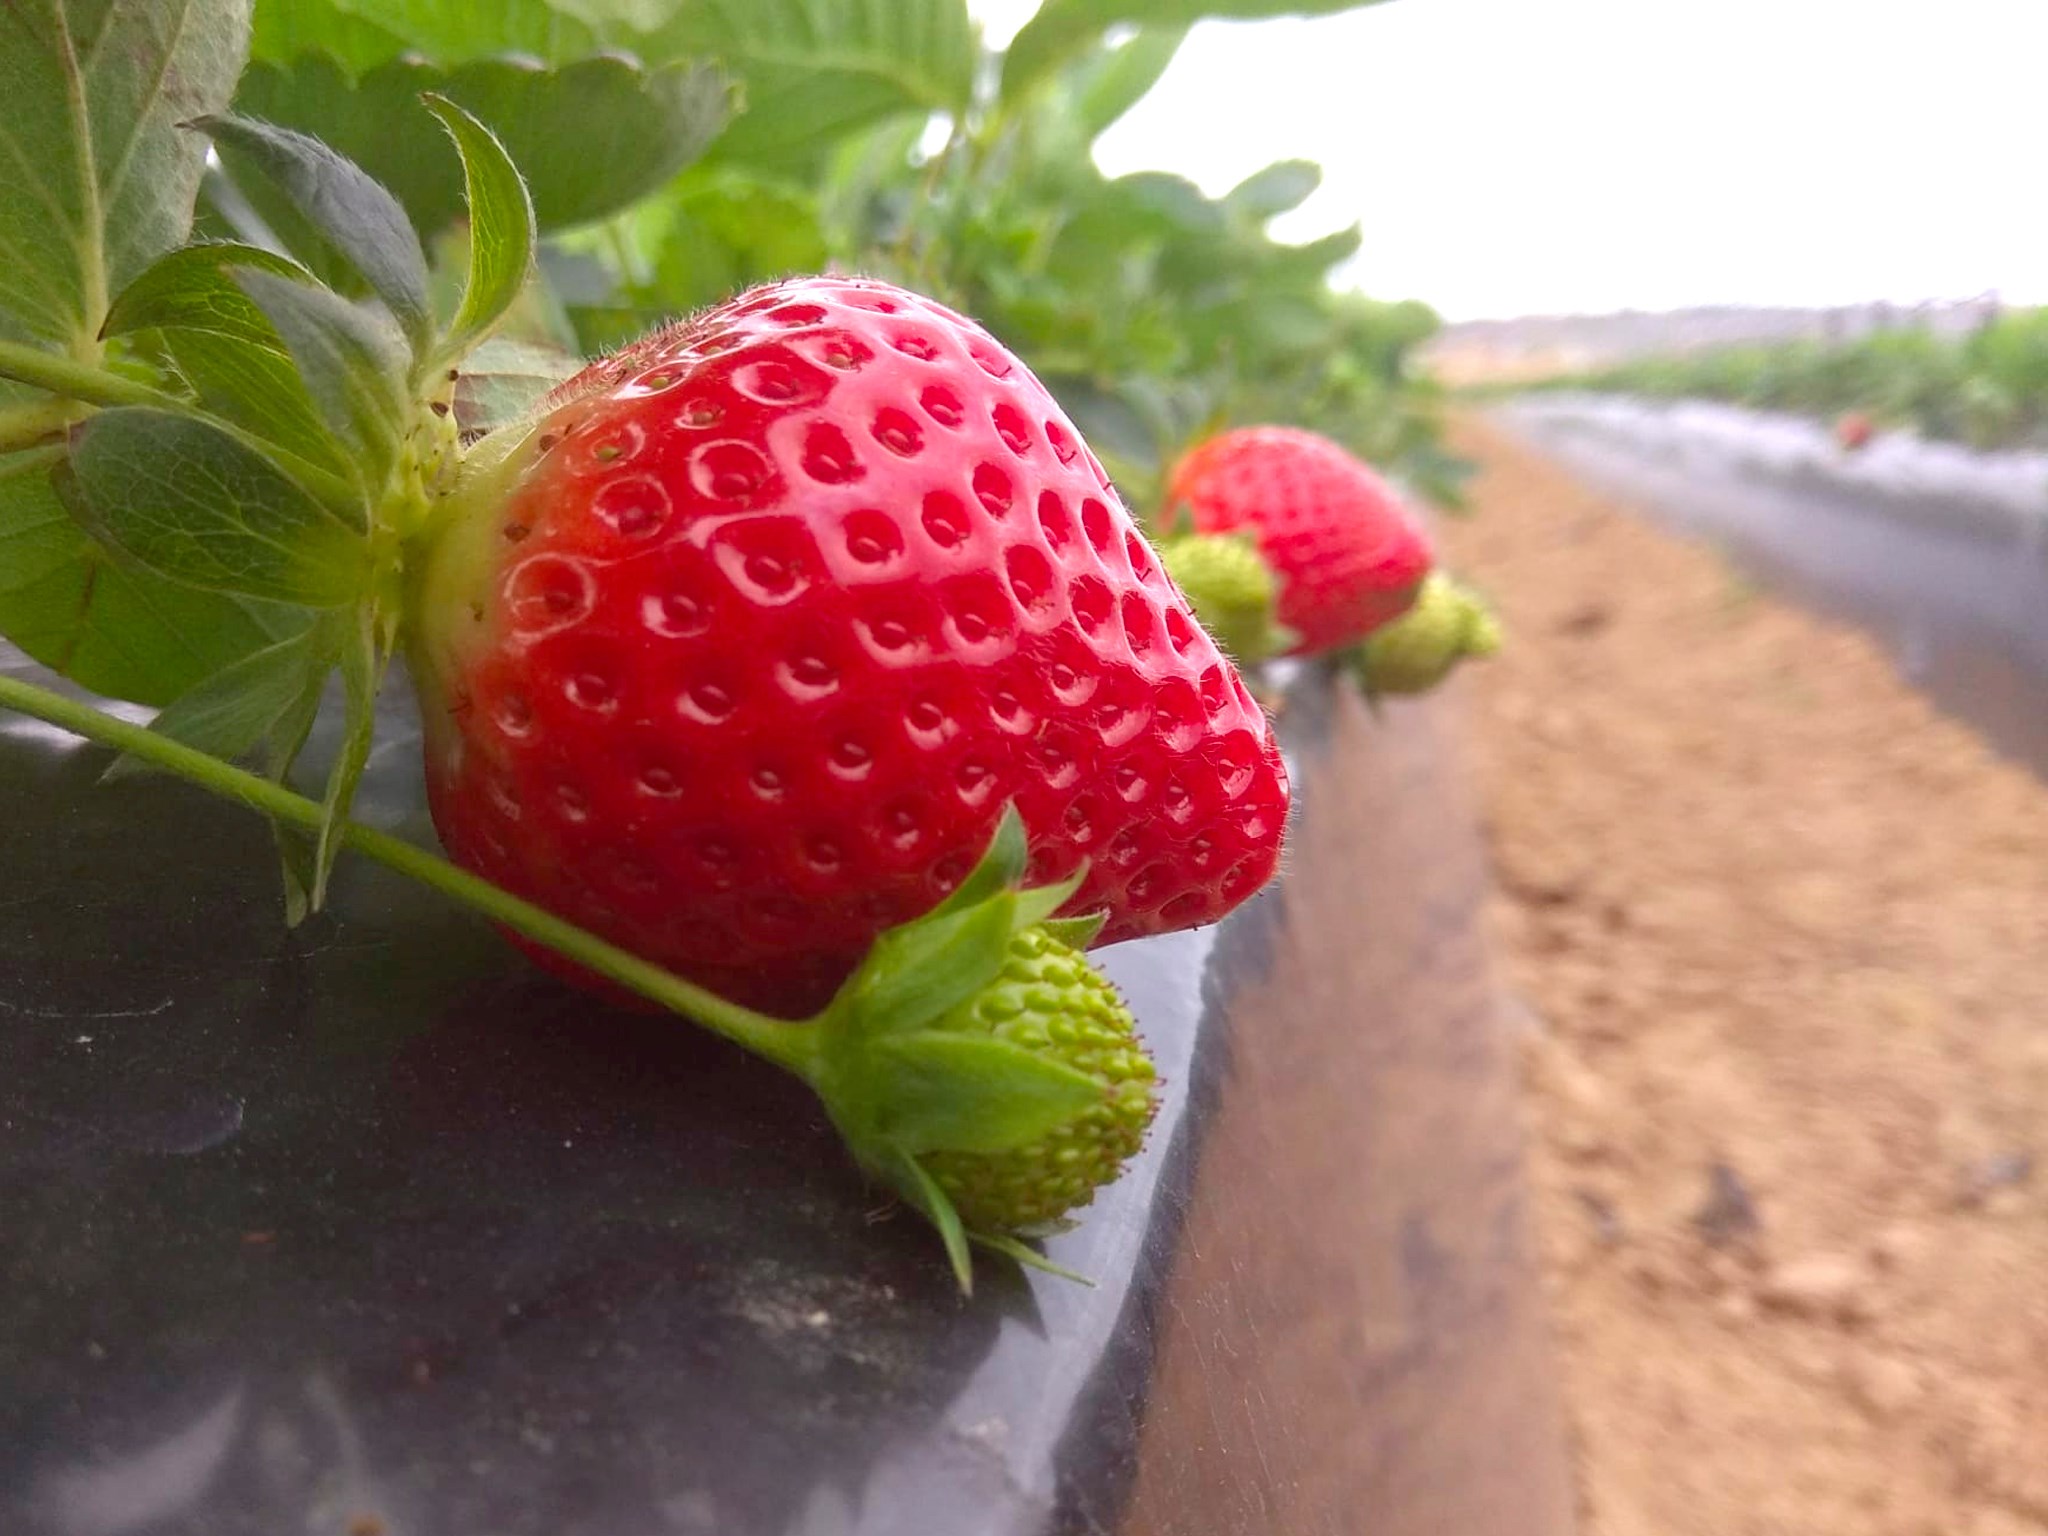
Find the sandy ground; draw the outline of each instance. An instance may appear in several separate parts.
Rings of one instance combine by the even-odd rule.
[[[1448,557],[1499,603],[1511,651],[1461,685],[1478,718],[1475,744],[1498,880],[1497,949],[1526,1016],[1534,1166],[1547,1284],[1561,1346],[1584,1536],[2044,1536],[2048,1531],[2048,787],[1999,758],[1904,685],[1872,643],[1759,595],[1708,551],[1661,534],[1487,426],[1464,423],[1458,447],[1481,462],[1473,517],[1445,529]]]

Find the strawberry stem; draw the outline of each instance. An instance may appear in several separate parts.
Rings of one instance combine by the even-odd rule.
[[[58,396],[100,406],[141,405],[185,411],[186,403],[145,383],[74,359],[17,343],[0,341],[0,375],[47,391]]]
[[[746,1049],[812,1083],[819,1066],[822,1028],[816,1021],[779,1021],[729,1002],[542,909],[416,845],[353,822],[343,822],[339,834],[346,845],[671,1010],[687,1016]],[[325,818],[322,806],[288,789],[172,739],[36,685],[0,673],[0,706],[116,749],[222,797],[317,834]]]

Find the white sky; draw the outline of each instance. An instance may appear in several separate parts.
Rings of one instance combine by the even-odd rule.
[[[1292,239],[1364,220],[1357,283],[1381,298],[1424,298],[1450,318],[1678,306],[1712,302],[1808,304],[1963,297],[1993,289],[2018,302],[2048,302],[2048,0],[1397,0],[1331,18],[1200,25],[1153,94],[1098,146],[1105,170],[1177,169],[1214,193],[1273,159],[1302,155],[1323,163],[1324,188],[1279,228]],[[1035,7],[1035,0],[970,0],[993,41],[1004,41]]]

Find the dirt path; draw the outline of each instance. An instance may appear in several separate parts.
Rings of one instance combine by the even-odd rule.
[[[1464,424],[1459,448],[1482,462],[1474,517],[1445,530],[1450,558],[1500,603],[1511,652],[1466,685],[1500,886],[1497,933],[1509,983],[1528,1010],[1538,1209],[1574,1427],[1584,1536],[2048,1536],[2048,789],[1925,705],[1867,641],[1759,596],[1709,552],[1652,531],[1490,428]]]

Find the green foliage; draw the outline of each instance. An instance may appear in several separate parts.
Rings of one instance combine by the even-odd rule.
[[[977,60],[966,0],[688,0],[673,6],[673,17],[643,43],[658,56],[714,57],[736,72],[743,82],[747,109],[717,144],[720,159],[786,169],[814,166],[836,139],[873,122],[907,111],[959,113],[968,105]]]
[[[1544,381],[1540,387],[1615,390],[1661,398],[1710,398],[1757,409],[1827,418],[1848,410],[1864,411],[1882,425],[1983,448],[2048,446],[2048,309],[2026,309],[2000,314],[1963,338],[1944,337],[1919,327],[1882,331],[1844,342],[1808,340],[1738,346],[1690,355],[1646,358],[1591,373]]]
[[[244,597],[315,607],[343,606],[358,596],[367,575],[369,551],[361,532],[340,521],[262,454],[209,424],[185,415],[142,407],[125,407],[97,413],[78,433],[59,486],[75,517],[107,547],[121,551],[136,564],[170,581]]]
[[[0,158],[9,166],[5,195],[0,197],[0,336],[29,337],[85,355],[96,355],[96,336],[110,296],[153,258],[184,239],[205,157],[205,142],[175,125],[219,108],[229,94],[246,56],[248,0],[180,0],[176,4],[116,0],[19,0],[0,9]]]
[[[1169,172],[1107,178],[1093,161],[1093,142],[1162,76],[1195,14],[1249,14],[1256,6],[1102,7],[1109,20],[1176,21],[1141,28],[1114,45],[1086,42],[1017,100],[995,97],[990,70],[935,157],[918,153],[927,118],[902,112],[850,135],[808,164],[759,163],[721,140],[703,162],[601,233],[566,242],[579,261],[552,260],[579,346],[613,347],[667,314],[711,302],[743,285],[835,262],[929,291],[986,324],[1051,385],[1134,502],[1156,507],[1165,469],[1193,440],[1228,423],[1281,419],[1325,432],[1442,500],[1454,500],[1460,467],[1439,449],[1436,395],[1408,361],[1437,323],[1424,305],[1382,305],[1336,287],[1336,274],[1362,243],[1356,227],[1298,245],[1274,238],[1268,224],[1312,195],[1321,171],[1308,161],[1279,161],[1217,199]]]
[[[440,130],[419,104],[428,92],[458,104],[497,136],[526,181],[536,219],[547,230],[572,227],[614,214],[659,187],[702,152],[728,122],[734,95],[729,78],[710,65],[681,60],[653,68],[612,53],[538,69],[520,59],[484,58],[444,66],[416,56],[389,58],[353,76],[332,56],[316,53],[281,61],[260,61],[245,75],[236,99],[240,111],[316,135],[392,190],[420,230],[431,235],[458,220],[465,206],[463,176],[440,142]]]
[[[525,183],[499,140],[481,122],[444,97],[428,96],[425,103],[442,122],[458,148],[465,179],[465,202],[471,222],[469,261],[461,302],[442,345],[449,357],[463,357],[490,332],[518,300],[532,272],[537,231],[534,211]]]
[[[166,703],[219,670],[303,625],[300,611],[250,602],[179,583],[121,563],[71,517],[52,484],[51,473],[65,462],[62,448],[46,447],[0,457],[0,632],[29,655],[92,691],[156,706]]]
[[[1002,88],[1006,99],[1018,99],[1058,68],[1086,50],[1112,28],[1121,24],[1156,26],[1185,25],[1208,17],[1250,19],[1286,15],[1321,15],[1352,9],[1373,0],[1046,0],[1014,40],[1003,65]]]
[[[167,253],[145,270],[117,297],[102,331],[107,338],[123,338],[182,379],[206,410],[313,464],[344,477],[351,472],[344,451],[323,422],[283,337],[232,275],[238,268],[301,279],[306,271],[288,257],[240,243],[220,242],[186,246]]]
[[[171,708],[163,726],[220,755],[261,751],[273,778],[289,772],[322,682],[338,667],[349,703],[349,746],[327,787],[328,836],[285,841],[293,891],[315,901],[368,738],[371,701],[398,623],[404,549],[454,475],[463,441],[528,413],[588,353],[753,282],[838,265],[925,287],[985,323],[1047,378],[1138,504],[1156,503],[1165,467],[1197,436],[1243,420],[1287,420],[1327,432],[1441,497],[1454,483],[1436,440],[1433,397],[1408,367],[1434,316],[1341,291],[1334,279],[1361,244],[1356,228],[1295,245],[1269,229],[1316,190],[1318,167],[1286,159],[1216,198],[1169,171],[1108,178],[1094,162],[1093,141],[1151,90],[1198,19],[1339,11],[1354,0],[1048,0],[1005,60],[984,54],[962,0],[254,0],[146,0],[22,0],[0,10],[1,143],[20,171],[0,214],[0,633],[90,688]],[[1984,377],[2010,392],[2029,376],[2026,353],[1986,350]],[[209,237],[187,245],[201,187]]]

